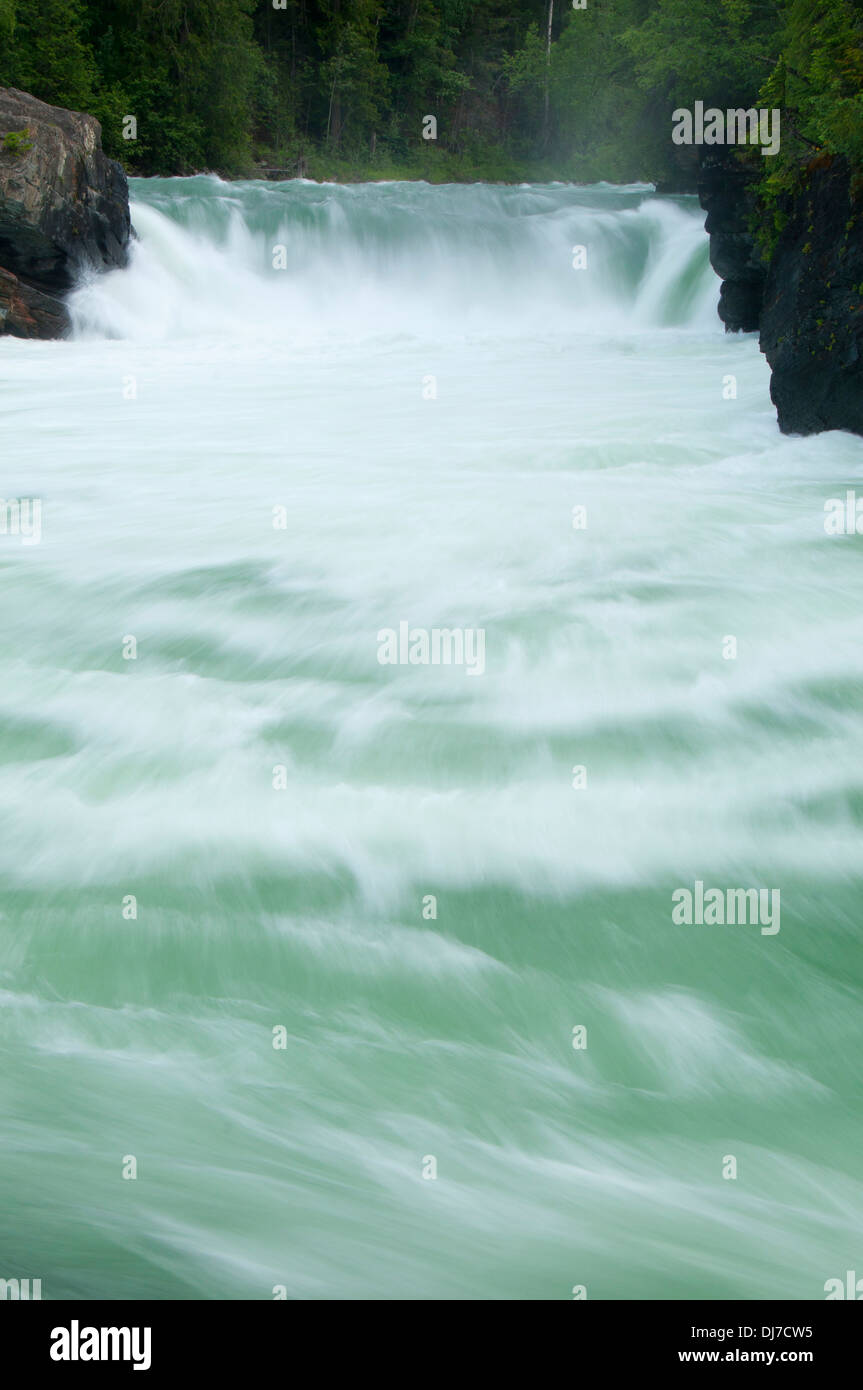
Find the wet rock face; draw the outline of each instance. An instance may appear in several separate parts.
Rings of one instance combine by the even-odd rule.
[[[102,153],[100,125],[95,118],[48,105],[19,90],[0,88],[0,272],[0,332],[37,337],[56,337],[66,329],[66,315],[57,297],[72,288],[82,271],[89,267],[101,270],[124,266],[131,229],[126,176],[120,166]]]
[[[801,173],[799,189],[780,206],[785,223],[767,265],[761,258],[751,228],[758,224],[754,185],[759,172],[735,159],[732,151],[718,147],[702,153],[698,182],[699,200],[708,213],[705,226],[710,236],[710,261],[721,280],[719,315],[728,330],[760,331],[760,346],[772,370],[770,391],[782,433],[809,434],[837,428],[863,435],[863,188],[842,159],[820,155]]]
[[[710,263],[723,282],[720,291],[719,316],[728,331],[758,331],[767,269],[754,242],[750,220],[754,210],[754,181],[751,169],[740,164],[728,147],[715,146],[703,148],[697,181],[699,200],[708,214],[704,227],[710,236]]]
[[[63,302],[23,282],[10,272],[0,267],[0,333],[22,338],[51,339],[64,336],[69,326],[68,317]]]
[[[802,190],[785,205],[786,221],[770,263],[761,318],[761,347],[772,369],[771,394],[783,433],[809,434],[834,428],[863,434],[863,189],[856,187],[844,160],[814,160]]]

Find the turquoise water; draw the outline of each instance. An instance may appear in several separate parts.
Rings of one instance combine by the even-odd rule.
[[[824,533],[824,502],[863,484],[859,441],[840,433],[804,440],[779,436],[756,342],[722,334],[699,208],[640,187],[233,184],[202,178],[134,182],[134,264],[80,289],[69,343],[0,342],[4,498],[40,499],[41,539],[0,534],[5,677],[0,693],[0,1097],[0,1277],[42,1278],[44,1298],[338,1298],[570,1299],[577,1285],[591,1298],[824,1298],[824,1281],[861,1267],[860,955],[863,542]],[[694,885],[781,890],[781,927],[674,924],[672,893]],[[378,633],[402,624],[485,633],[485,667],[380,664]]]

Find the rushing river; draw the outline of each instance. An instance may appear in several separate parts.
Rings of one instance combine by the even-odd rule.
[[[78,290],[71,342],[0,342],[3,499],[20,499],[22,526],[0,536],[3,681],[0,691],[0,1258],[0,1276],[42,1278],[42,1298],[314,1298],[571,1299],[578,1285],[592,1298],[824,1298],[824,1281],[863,1268],[861,850],[863,811],[863,539],[825,533],[824,502],[863,484],[860,441],[838,432],[807,440],[780,437],[756,340],[722,333],[699,207],[638,187],[232,184],[204,178],[133,182],[133,263]],[[708,888],[781,890],[781,928],[674,922],[671,895],[699,881]],[[482,633],[482,662],[382,664],[381,633]]]

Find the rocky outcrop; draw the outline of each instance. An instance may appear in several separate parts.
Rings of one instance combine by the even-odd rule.
[[[63,336],[68,327],[68,317],[62,300],[39,291],[34,286],[25,284],[10,272],[0,267],[0,333],[23,338],[50,339]]]
[[[66,330],[67,318],[61,297],[87,268],[104,269],[125,266],[131,229],[126,178],[121,167],[102,153],[100,124],[91,116],[52,107],[16,89],[0,89],[0,332],[23,337],[58,337]]]
[[[823,158],[810,165],[802,190],[781,209],[787,218],[770,262],[760,322],[760,345],[772,369],[771,397],[777,409],[780,428],[786,433],[809,434],[833,428],[863,434],[863,189],[856,187],[846,162]]]
[[[782,230],[767,263],[760,254],[753,229],[757,224],[756,184],[761,171],[753,163],[740,160],[732,149],[716,147],[703,150],[698,183],[699,198],[708,215],[704,226],[710,235],[710,260],[721,280],[719,314],[728,331],[760,331],[760,345],[772,369],[770,391],[782,433],[808,434],[835,429],[863,434],[863,191],[844,161],[820,154],[802,171],[798,191],[785,197],[779,208]]]
[[[751,229],[755,212],[755,179],[752,166],[743,164],[736,158],[732,148],[724,146],[703,147],[697,182],[699,201],[708,214],[704,227],[710,236],[710,262],[722,282],[718,314],[728,331],[756,331],[759,326],[766,274],[766,267],[757,248]]]

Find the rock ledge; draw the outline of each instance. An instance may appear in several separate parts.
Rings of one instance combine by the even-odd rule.
[[[45,104],[25,92],[0,87],[0,333],[27,338],[55,338],[63,335],[69,324],[62,298],[87,268],[101,270],[125,266],[131,232],[127,180],[121,166],[102,153],[100,123],[93,117]]]

